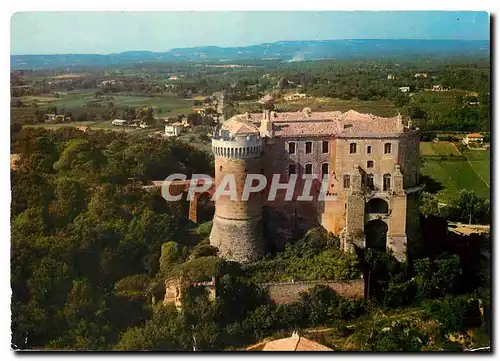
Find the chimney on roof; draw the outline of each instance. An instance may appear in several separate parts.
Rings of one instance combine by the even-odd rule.
[[[404,125],[402,117],[400,113],[398,111],[398,114],[396,118],[397,120],[397,127],[398,131],[404,131]]]
[[[270,111],[271,110],[264,110],[263,118],[262,118],[260,127],[259,128],[260,135],[263,137],[273,138],[273,128],[272,119],[275,115],[275,113]]]

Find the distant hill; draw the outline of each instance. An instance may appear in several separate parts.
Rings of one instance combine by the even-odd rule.
[[[206,61],[231,61],[272,58],[287,61],[315,60],[324,58],[339,59],[366,59],[423,57],[432,58],[490,56],[490,41],[438,40],[386,40],[335,40],[313,41],[283,41],[243,47],[225,47],[209,46],[171,49],[165,52],[131,51],[113,54],[65,54],[43,55],[11,55],[11,69],[38,69],[49,68],[124,65],[140,63],[183,61],[199,62]]]

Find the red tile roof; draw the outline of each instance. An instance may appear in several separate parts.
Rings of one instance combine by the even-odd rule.
[[[301,112],[287,112],[283,113],[271,112],[271,120],[273,124],[273,128],[275,136],[317,136],[350,135],[396,133],[403,130],[401,117],[393,117],[389,118],[381,117],[370,114],[364,114],[351,110],[344,113],[339,111],[319,112],[312,112],[308,109]],[[231,118],[228,122],[239,120],[239,122],[243,121],[248,124],[250,121],[258,127],[264,115],[260,113],[253,113],[251,114],[241,115]]]
[[[484,136],[480,134],[476,133],[471,133],[473,134],[468,134],[467,137],[470,138],[484,138]]]
[[[290,337],[267,342],[262,350],[265,351],[333,351],[333,350],[325,346],[313,341],[300,336],[295,333]]]

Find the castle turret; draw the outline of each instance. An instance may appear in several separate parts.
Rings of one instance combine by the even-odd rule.
[[[231,199],[230,195],[221,195],[215,201],[215,213],[209,243],[219,249],[219,256],[226,259],[243,263],[254,261],[262,257],[265,251],[262,236],[262,226],[261,222],[262,204],[261,195],[257,193],[250,193],[248,200],[241,200],[247,174],[261,174],[261,166],[262,140],[258,128],[248,120],[246,116],[236,116],[224,123],[214,134],[212,140],[212,150],[215,157],[215,185],[217,189],[223,180],[234,176],[237,199]]]
[[[267,110],[263,110],[263,115],[259,129],[260,133],[262,137],[273,138],[274,134],[273,131],[272,118],[276,116],[274,111]]]

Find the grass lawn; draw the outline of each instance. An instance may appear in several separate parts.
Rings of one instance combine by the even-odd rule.
[[[92,130],[107,130],[119,132],[128,132],[132,134],[140,136],[142,135],[146,135],[152,132],[160,129],[159,127],[142,129],[140,128],[124,127],[114,126],[108,121],[86,121],[82,122],[71,122],[55,124],[38,124],[24,125],[27,127],[40,128],[44,128],[50,130],[80,126],[84,126],[88,127]]]
[[[490,198],[490,156],[489,151],[475,151],[467,150],[462,155],[451,142],[420,142],[420,151],[425,164],[421,167],[421,175],[430,178],[426,180],[427,186],[427,190],[437,194],[439,200],[445,203],[452,198],[462,189],[473,190],[479,196],[485,198]],[[433,158],[432,156],[464,156],[468,159],[458,158],[442,160]]]
[[[461,189],[474,190],[478,196],[485,198],[490,198],[490,190],[467,161],[453,161],[431,160],[425,160],[425,164],[421,169],[421,174],[431,178],[441,189],[437,191],[437,195],[440,200],[445,203],[451,198],[455,197]]]
[[[147,97],[149,96],[140,96],[121,94],[103,94],[104,99],[110,97],[113,99],[97,102],[103,106],[111,101],[117,107],[152,107],[155,111],[155,115],[162,116],[174,116],[180,114],[186,114],[193,111],[192,100],[181,99],[174,95],[169,94]],[[49,96],[39,97],[24,97],[20,99],[24,102],[29,103],[34,101],[37,102],[41,109],[45,109],[51,106],[68,110],[85,107],[87,103],[96,101],[95,95],[96,89],[90,90],[79,90],[67,92],[63,96],[58,98]]]
[[[450,142],[441,141],[443,142],[420,142],[420,151],[422,156],[445,155],[447,156],[452,155],[461,155],[457,148]]]
[[[93,126],[97,123],[93,121],[83,121],[81,122],[71,122],[54,124],[46,123],[34,124],[30,124],[24,125],[24,127],[37,128],[53,129],[66,128],[80,126],[85,126],[89,127],[94,128]]]
[[[484,180],[490,186],[490,150],[467,150],[464,154],[467,158],[471,165],[474,169]]]

